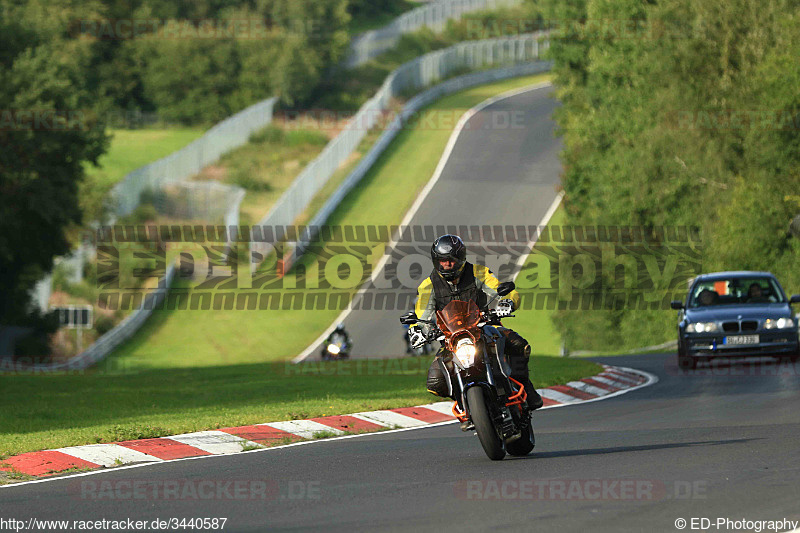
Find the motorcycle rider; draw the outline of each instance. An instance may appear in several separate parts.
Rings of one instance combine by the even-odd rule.
[[[466,261],[466,247],[459,236],[447,234],[436,239],[430,249],[434,268],[430,276],[419,285],[415,309],[418,319],[431,320],[436,311],[442,310],[451,300],[474,301],[483,312],[487,310],[489,300],[496,296],[499,281],[487,267]],[[505,352],[511,367],[511,377],[522,383],[527,393],[529,410],[541,408],[544,403],[530,381],[528,366],[531,348],[528,342],[517,333],[507,328],[497,327],[498,331],[506,337]],[[458,398],[457,382],[453,377],[453,364],[448,352],[442,346],[428,370],[427,385],[428,391],[440,397]],[[515,290],[499,300],[496,310],[498,317],[508,316],[519,306],[520,296]],[[409,336],[412,346],[424,344],[428,326],[415,324],[410,327]]]
[[[321,350],[321,355],[323,359],[329,358],[330,356],[327,352],[327,347],[331,344],[341,344],[342,352],[337,355],[346,357],[349,353],[351,343],[349,335],[346,331],[343,323],[339,323],[323,344]]]

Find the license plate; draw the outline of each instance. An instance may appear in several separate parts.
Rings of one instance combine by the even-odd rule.
[[[759,335],[740,335],[738,336],[729,336],[724,338],[724,344],[731,345],[740,345],[759,344]]]

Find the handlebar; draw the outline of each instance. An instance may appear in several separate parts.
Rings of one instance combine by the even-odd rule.
[[[494,310],[487,310],[486,312],[482,312],[482,321],[478,324],[479,326],[488,325],[495,325],[502,326],[501,319],[504,318],[511,318],[515,316],[513,314],[502,317],[498,316]],[[429,343],[444,335],[438,326],[438,322],[431,320],[418,320],[419,323],[428,324],[433,326],[426,338],[424,342]]]

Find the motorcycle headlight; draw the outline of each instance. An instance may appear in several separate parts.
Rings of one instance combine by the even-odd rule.
[[[470,338],[463,338],[458,341],[456,346],[455,355],[456,357],[464,368],[471,366],[474,362],[476,352],[476,348],[473,342]]]
[[[697,322],[688,324],[686,331],[690,333],[709,333],[718,331],[718,327],[716,323],[712,322]]]
[[[340,352],[340,348],[338,345],[334,344],[329,344],[327,348],[328,351],[332,354],[339,354]]]
[[[793,328],[795,325],[795,321],[791,318],[782,318],[776,319],[767,319],[764,324],[764,329],[780,329]]]

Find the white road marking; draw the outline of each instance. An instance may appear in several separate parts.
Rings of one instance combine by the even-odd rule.
[[[158,462],[163,460],[156,457],[116,444],[96,444],[92,445],[78,446],[57,449],[54,450],[92,463],[107,467],[128,463],[141,462]]]
[[[513,275],[512,280],[515,281],[523,267],[534,247],[538,241],[539,231],[536,231],[527,245],[528,253],[521,255],[517,260],[515,273]],[[550,206],[539,224],[538,228],[542,228],[548,225],[550,220],[555,213],[564,197],[564,191],[560,191]]]
[[[314,435],[321,432],[332,433],[336,435],[345,435],[344,431],[310,420],[291,420],[293,421],[275,422],[263,424],[257,424],[275,428],[296,435],[309,439],[315,438]]]
[[[599,375],[597,376],[593,376],[591,379],[598,382],[603,383],[616,388],[621,388],[621,384],[618,382],[603,376]]]
[[[616,381],[619,385],[619,383],[626,385],[634,385],[640,382],[637,379],[617,373],[609,372],[605,372],[601,374],[601,377]]]
[[[428,404],[419,406],[447,415],[452,416],[452,402],[435,402],[437,403]]]
[[[244,446],[249,447],[253,446],[262,448],[264,447],[259,444],[231,434],[220,431],[210,430],[167,437],[174,440],[213,454],[229,454],[242,452]]]
[[[566,384],[567,386],[572,387],[578,390],[597,396],[603,396],[608,394],[613,391],[611,391],[580,381],[573,381]]]
[[[576,397],[572,396],[550,389],[543,389],[538,391],[541,396],[560,403],[573,403],[581,400]]]
[[[407,428],[430,425],[423,421],[397,413],[390,411],[372,411],[353,414],[353,416],[362,420],[378,424],[387,427],[394,427]]]

